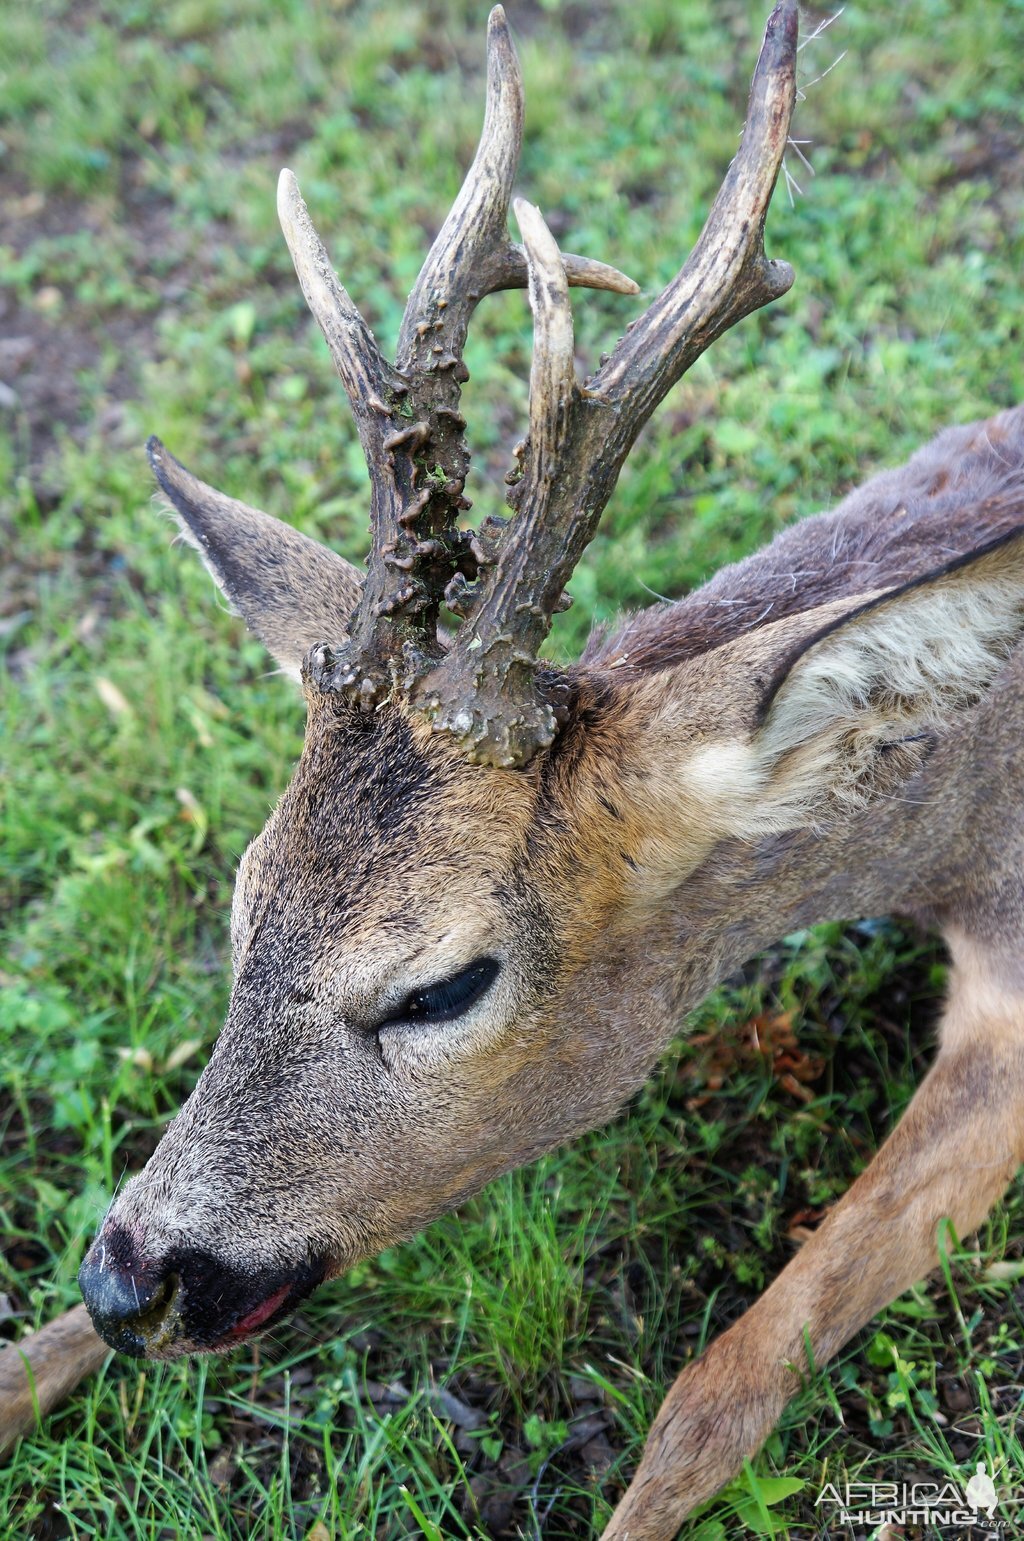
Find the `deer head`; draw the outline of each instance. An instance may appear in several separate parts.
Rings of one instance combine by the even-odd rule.
[[[477,154],[407,303],[392,367],[334,274],[290,171],[280,175],[279,215],[304,295],[325,336],[354,414],[369,470],[371,547],[365,574],[284,524],[213,491],[151,440],[150,463],[182,526],[224,592],[288,673],[301,680],[308,713],[306,744],[289,790],[240,863],[233,910],[234,986],[227,1021],[199,1084],[145,1170],[116,1200],[81,1272],[98,1330],[127,1352],[165,1355],[232,1342],[279,1316],[322,1278],[414,1231],[498,1174],[610,1116],[650,1067],[674,993],[665,989],[652,1026],[637,1036],[612,956],[627,961],[642,923],[646,771],[633,787],[611,790],[630,748],[614,670],[554,670],[538,652],[636,435],[664,394],[717,334],[791,285],[790,268],[765,258],[761,236],[793,109],[797,6],[786,0],[770,18],[740,148],[692,256],[596,373],[580,385],[575,374],[570,284],[637,293],[636,284],[605,264],[560,253],[538,210],[516,200],[522,248],[509,241],[507,218],[520,147],[523,104],[518,62],[500,6],[489,17],[486,115]],[[528,432],[509,480],[513,517],[465,529],[467,457],[460,404],[465,336],[475,304],[490,291],[527,285],[535,325]],[[438,629],[442,606],[462,621],[452,637]]]
[[[489,18],[487,111],[477,156],[409,298],[392,367],[332,271],[290,171],[281,174],[279,212],[300,282],[348,393],[369,469],[372,544],[365,576],[318,543],[199,482],[154,439],[148,449],[159,484],[224,593],[305,693],[306,742],[291,785],[240,863],[232,917],[234,984],[227,1020],[201,1080],[144,1171],[116,1198],[79,1275],[96,1327],[115,1348],[156,1357],[230,1345],[276,1320],[323,1279],[416,1230],[500,1173],[609,1118],[645,1077],[682,1011],[761,938],[803,902],[806,867],[793,877],[792,848],[826,816],[867,805],[921,768],[934,717],[976,697],[997,670],[1016,604],[1000,550],[934,577],[929,621],[917,622],[915,585],[777,606],[770,621],[709,625],[698,648],[643,626],[568,670],[544,664],[538,652],[637,433],[668,390],[717,335],[791,286],[791,269],[764,256],[763,225],[786,143],[794,97],[797,3],[781,0],[768,21],[739,149],[692,255],[593,375],[577,381],[568,288],[575,283],[635,293],[636,285],[606,265],[561,254],[537,209],[516,201],[522,249],[505,234],[523,117],[518,66],[500,6]],[[534,325],[528,432],[510,480],[511,518],[466,528],[462,352],[473,306],[491,290],[528,285]],[[973,640],[956,651],[948,640],[969,613]],[[461,621],[452,636],[440,628],[442,607]]]

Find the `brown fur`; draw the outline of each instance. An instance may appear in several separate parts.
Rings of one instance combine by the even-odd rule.
[[[950,1002],[942,1027],[939,1057],[900,1123],[868,1168],[763,1297],[674,1384],[653,1425],[641,1464],[605,1535],[606,1541],[668,1540],[676,1534],[681,1516],[716,1491],[762,1444],[808,1367],[808,1347],[816,1364],[823,1364],[888,1302],[933,1268],[950,1231],[964,1236],[979,1225],[1024,1159],[1024,998],[993,986],[991,960],[983,947],[963,942],[955,946]]]
[[[941,436],[900,471],[883,473],[833,511],[796,527],[686,600],[632,620],[570,675],[573,714],[552,749],[521,772],[472,766],[395,700],[367,718],[307,686],[308,736],[292,785],[241,863],[233,921],[235,983],[226,1026],[197,1088],[146,1168],[116,1199],[100,1239],[129,1236],[153,1267],[191,1247],[244,1278],[271,1277],[320,1257],[330,1273],[414,1231],[501,1172],[610,1117],[645,1077],[684,1013],[723,975],[780,935],[818,920],[901,910],[947,930],[957,964],[940,1055],[907,1115],[867,1172],[753,1310],[679,1379],[654,1427],[643,1463],[608,1532],[616,1538],[665,1537],[763,1441],[806,1365],[805,1332],[820,1363],[887,1301],[934,1265],[941,1219],[965,1233],[985,1215],[1024,1153],[1021,941],[1024,566],[1024,408]],[[456,973],[482,954],[502,960],[497,983],[464,1018],[434,1026],[380,1024],[408,993]],[[184,1330],[153,1336],[150,1352],[173,1355],[194,1346]],[[201,546],[204,509],[179,500],[179,508]],[[289,565],[286,537],[260,563]],[[229,563],[213,565],[243,610]],[[295,615],[295,636],[310,639],[309,616]]]
[[[84,1378],[98,1369],[110,1350],[92,1327],[86,1307],[80,1304],[35,1332],[14,1343],[0,1343],[0,1456],[21,1435],[29,1432],[41,1418],[60,1404]]]
[[[704,654],[759,627],[847,596],[908,583],[1020,522],[1024,417],[1018,407],[979,422],[946,429],[901,467],[880,472],[847,496],[833,509],[789,526],[769,546],[720,571],[681,603],[655,605],[629,619],[612,637],[594,636],[581,661],[607,667],[625,661],[640,669],[664,668]],[[985,504],[995,505],[993,516],[981,526],[977,510]]]

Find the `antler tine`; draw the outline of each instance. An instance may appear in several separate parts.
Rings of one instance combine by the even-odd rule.
[[[385,432],[386,396],[402,395],[406,388],[395,370],[384,359],[373,336],[343,285],[338,281],[325,248],[313,224],[293,172],[283,168],[279,177],[277,203],[279,220],[304,297],[325,338],[336,369],[349,399],[371,473],[379,462]]]
[[[566,531],[549,514],[549,504],[579,393],[575,370],[573,321],[565,272],[558,246],[538,208],[521,198],[514,205],[529,265],[529,299],[534,322],[529,395],[529,431],[523,453],[522,474],[508,494],[516,516],[505,536],[486,596],[469,630],[480,640],[484,658],[501,641],[503,613],[514,597],[518,618],[511,654],[519,663],[535,662],[537,648],[547,631],[566,576]]]
[[[477,301],[492,285],[487,266],[503,259],[509,244],[506,227],[508,208],[521,147],[523,124],[523,90],[518,60],[501,5],[494,6],[488,19],[486,103],[484,121],[477,150],[454,204],[428,254],[406,306],[398,343],[397,364],[400,371],[450,369],[461,359],[469,318]]]
[[[562,252],[560,258],[568,284],[573,287],[583,287],[628,295],[638,294],[641,288],[635,281],[611,265],[574,254]],[[528,287],[528,264],[525,250],[510,241],[502,257],[500,266],[496,264],[494,279],[489,285],[488,292]]]
[[[278,215],[303,293],[322,331],[351,404],[369,472],[371,547],[365,581],[339,658],[329,646],[315,651],[309,661],[310,679],[320,686],[345,690],[364,705],[372,704],[389,676],[388,658],[408,639],[419,615],[437,611],[428,584],[411,569],[426,546],[407,521],[418,512],[415,454],[426,431],[423,424],[398,424],[408,384],[385,360],[363,318],[335,274],[291,172],[283,170],[278,183]],[[424,636],[428,653],[437,644]]]
[[[486,103],[484,121],[477,150],[459,193],[425,261],[405,309],[396,355],[400,370],[452,367],[455,386],[461,383],[455,361],[460,360],[472,311],[483,296],[502,289],[527,287],[527,254],[507,237],[507,215],[521,147],[523,124],[523,91],[519,62],[501,4],[494,6],[488,19]],[[569,284],[627,294],[639,293],[639,285],[611,265],[571,254],[561,256]]]
[[[574,360],[574,332],[567,280],[559,249],[538,208],[521,198],[516,200],[513,208],[523,237],[529,269],[529,297],[534,325],[534,343],[531,367],[529,410],[530,432],[524,478],[532,499],[553,481],[557,468],[557,459],[566,435],[570,408],[577,393]],[[528,520],[521,509],[519,528],[525,536]]]
[[[695,247],[682,269],[621,340],[604,366],[587,383],[587,389],[620,408],[620,422],[630,444],[664,395],[714,339],[741,318],[786,293],[795,279],[789,263],[767,259],[763,243],[765,218],[784,155],[794,103],[798,0],[782,0],[769,17],[751,88],[741,143]]]

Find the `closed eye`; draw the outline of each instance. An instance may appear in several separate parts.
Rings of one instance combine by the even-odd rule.
[[[489,989],[498,975],[501,965],[497,959],[484,957],[475,961],[457,974],[424,988],[410,993],[396,1010],[379,1025],[398,1025],[404,1023],[434,1023],[454,1020],[469,1010]]]

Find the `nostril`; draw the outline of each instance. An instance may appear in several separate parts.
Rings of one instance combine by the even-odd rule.
[[[111,1347],[136,1357],[142,1357],[168,1344],[173,1337],[180,1280],[176,1273],[164,1273],[162,1265],[137,1256],[134,1247],[126,1246],[124,1235],[111,1228],[100,1233],[83,1262],[77,1278],[95,1329]]]
[[[165,1323],[175,1304],[180,1286],[179,1274],[171,1273],[166,1276],[153,1295],[145,1309],[137,1319],[137,1328],[145,1334],[154,1332]]]

